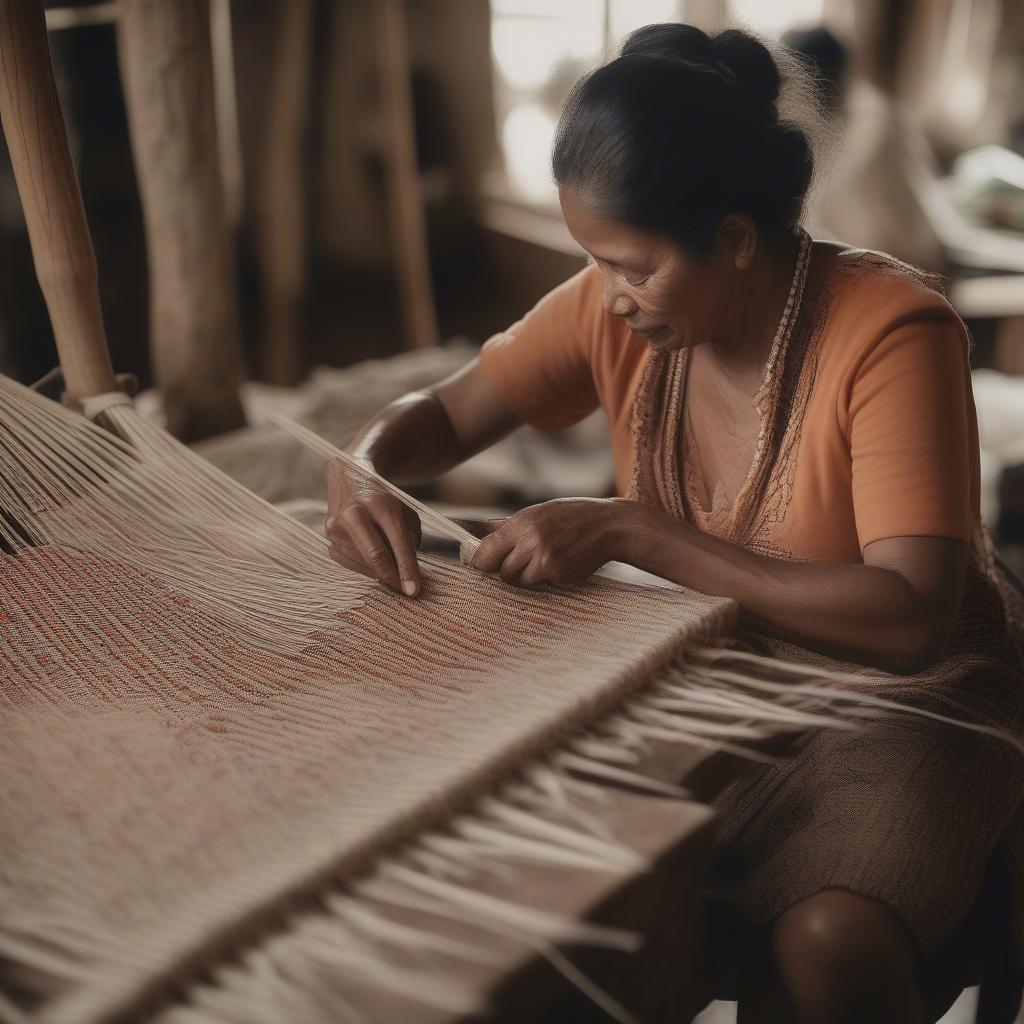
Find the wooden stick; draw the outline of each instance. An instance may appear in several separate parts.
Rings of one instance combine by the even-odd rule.
[[[273,415],[272,421],[304,445],[324,457],[341,461],[347,470],[365,484],[388,493],[414,511],[436,532],[464,545],[469,553],[475,552],[481,541],[459,524],[419,501],[351,455],[338,448],[308,429],[282,415]]]
[[[192,441],[242,426],[244,418],[238,392],[242,376],[233,246],[226,218],[215,123],[209,0],[123,0],[118,28],[118,49],[130,133],[145,221],[150,280],[150,336],[155,380],[163,395],[168,430],[183,440]]]
[[[430,273],[425,223],[416,154],[404,4],[404,0],[377,0],[372,7],[376,16],[382,101],[385,124],[386,158],[389,190],[389,206],[394,255],[397,264],[407,347],[437,345],[439,337]]]
[[[245,177],[241,146],[231,10],[231,0],[211,0],[211,47],[219,159],[223,182],[225,207],[228,224],[233,232],[239,229],[244,215]]]
[[[43,6],[38,0],[0,0],[0,114],[30,239],[36,273],[48,309],[68,394],[77,399],[117,389],[100,309],[96,259],[79,188],[74,171],[50,61]]]

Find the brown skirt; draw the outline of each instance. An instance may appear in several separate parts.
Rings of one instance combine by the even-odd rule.
[[[976,916],[968,913],[987,889],[1005,880],[1010,890],[1009,921],[999,952],[1009,966],[1024,964],[1024,756],[1010,741],[926,718],[886,716],[854,732],[825,730],[812,737],[794,758],[775,765],[753,765],[720,794],[714,804],[718,814],[714,867],[703,889],[719,922],[711,937],[720,998],[736,998],[737,930],[721,921],[767,926],[796,902],[827,888],[844,889],[879,901],[898,915],[916,943],[921,963],[936,957]],[[1019,675],[997,658],[957,656],[928,679],[877,674],[864,680],[873,694],[963,720],[1000,726],[1024,744],[1024,688]],[[775,643],[773,653],[794,659],[801,651]]]

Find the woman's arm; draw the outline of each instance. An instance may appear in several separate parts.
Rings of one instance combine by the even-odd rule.
[[[608,560],[622,561],[699,591],[736,600],[745,618],[755,627],[831,655],[897,673],[912,673],[927,667],[943,650],[960,605],[966,570],[966,546],[960,541],[929,537],[896,537],[868,543],[863,552],[864,564],[826,565],[775,560],[710,536],[658,510],[623,499],[562,499],[537,505],[495,523],[469,564],[517,585],[534,586],[546,582],[567,586],[584,580]]]
[[[827,565],[792,562],[769,558],[704,534],[687,524],[669,520],[651,529],[635,532],[624,544],[625,561],[674,581],[714,595],[734,598],[753,625],[831,655],[902,674],[921,671],[941,655],[961,604],[967,562],[966,546],[961,541],[931,537],[898,537],[875,541],[863,549],[864,564]]]
[[[479,359],[474,360],[441,382],[426,389],[408,394],[391,403],[370,419],[347,446],[348,452],[371,463],[377,472],[398,484],[416,484],[430,481],[471,456],[495,443],[521,424],[480,368]]]

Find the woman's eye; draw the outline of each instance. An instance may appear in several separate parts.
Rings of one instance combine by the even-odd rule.
[[[648,279],[649,275],[638,276],[634,275],[623,275],[623,279],[631,286],[636,287],[642,286]]]

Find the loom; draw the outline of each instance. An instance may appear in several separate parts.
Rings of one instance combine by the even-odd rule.
[[[628,835],[614,834],[602,809],[616,787],[674,802],[688,798],[677,777],[652,768],[651,748],[708,747],[758,759],[771,738],[822,728],[857,728],[858,719],[900,708],[800,666],[784,666],[729,647],[736,634],[735,604],[684,590],[595,579],[574,590],[519,591],[449,560],[424,555],[425,595],[414,603],[330,562],[325,539],[246,490],[148,421],[116,389],[100,318],[94,257],[60,119],[41,19],[27,5],[0,5],[0,109],[73,409],[0,377],[0,719],[4,778],[0,806],[0,1021],[57,1024],[150,1019],[168,1024],[395,1019],[368,1014],[351,992],[369,987],[452,1016],[481,1012],[478,990],[437,983],[430,957],[476,970],[501,962],[494,943],[517,946],[545,957],[613,1020],[635,1020],[633,1012],[578,971],[559,943],[635,951],[639,937],[626,928],[574,918],[481,887],[478,880],[533,866],[594,877],[650,866]],[[353,463],[364,485],[385,488],[416,509],[427,527],[472,547],[474,536]],[[324,457],[347,457],[297,424],[281,425]]]

